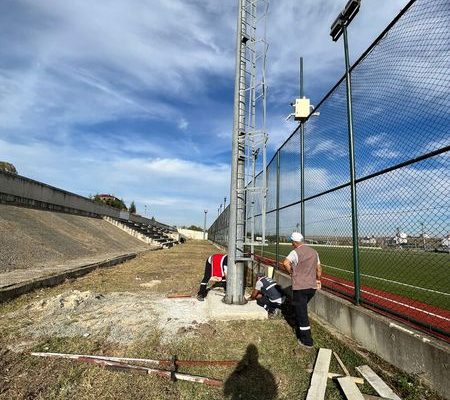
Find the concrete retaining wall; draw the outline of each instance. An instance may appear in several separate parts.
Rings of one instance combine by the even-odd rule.
[[[56,286],[62,283],[67,279],[80,277],[98,268],[102,268],[114,266],[123,263],[136,257],[136,253],[129,253],[99,262],[82,265],[73,269],[33,279],[9,286],[0,288],[0,302],[8,301],[31,291],[39,288]]]
[[[143,223],[156,226],[176,232],[176,230],[169,226],[147,218],[116,209],[105,204],[99,204],[85,197],[18,175],[0,171],[0,203],[48,210],[95,217],[108,216],[114,218]]]
[[[200,231],[191,230],[189,229],[177,228],[177,231],[182,235],[190,239],[197,240],[203,240],[204,238],[204,233]],[[205,235],[206,241],[208,238],[208,234],[206,231]]]
[[[341,333],[358,342],[365,348],[381,357],[389,363],[410,374],[416,375],[423,379],[427,384],[445,398],[450,399],[450,381],[449,377],[450,359],[450,346],[446,343],[424,334],[402,324],[380,315],[362,307],[358,307],[347,301],[320,289],[309,304],[309,310],[321,320],[334,327]],[[274,279],[284,288],[291,289],[291,277],[284,273],[275,270]],[[260,271],[266,273],[270,267],[259,265]]]

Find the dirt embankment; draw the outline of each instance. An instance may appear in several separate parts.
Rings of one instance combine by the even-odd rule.
[[[107,258],[115,255],[145,250],[151,247],[115,227],[105,221],[98,219],[67,214],[30,209],[0,204],[0,272],[54,265],[62,263],[66,261],[94,257],[98,258],[103,255]]]

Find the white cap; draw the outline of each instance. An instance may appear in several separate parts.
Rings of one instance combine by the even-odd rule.
[[[302,234],[298,232],[293,232],[290,237],[290,240],[296,242],[302,242],[303,240],[304,239]]]

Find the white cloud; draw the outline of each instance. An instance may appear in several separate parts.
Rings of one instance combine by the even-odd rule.
[[[372,156],[388,159],[393,159],[398,157],[402,154],[400,152],[388,149],[389,148],[382,148],[378,150],[377,150],[372,153],[374,155]]]
[[[183,131],[187,130],[189,123],[186,119],[182,117],[182,118],[179,119],[178,124],[178,128]]]
[[[57,147],[36,142],[24,144],[13,144],[0,139],[0,160],[7,159],[15,165],[19,173],[54,186],[85,196],[101,192],[112,193],[118,197],[123,198],[128,205],[133,199],[142,213],[145,203],[157,219],[170,224],[188,224],[197,219],[197,223],[201,223],[204,209],[215,209],[217,203],[223,199],[223,188],[228,187],[230,176],[229,166],[224,164],[209,165],[186,160],[157,158],[153,159],[126,159],[117,154],[106,152],[110,157],[95,153],[80,154],[69,147],[63,150]],[[70,175],[70,181],[67,185],[67,175]],[[26,162],[18,161],[26,158]],[[30,170],[33,173],[23,173]]]
[[[304,149],[307,150],[308,156],[312,156],[320,154],[324,154],[328,157],[332,156],[343,157],[348,156],[348,151],[341,145],[340,145],[333,140],[329,139],[325,139],[318,142],[310,149]]]
[[[369,136],[365,139],[365,144],[370,145],[368,146],[373,146],[377,145],[381,143],[385,140],[385,134],[383,133],[381,134],[376,134]]]
[[[148,203],[161,222],[190,224],[190,215],[201,224],[204,208],[215,209],[229,190],[229,167],[223,163],[224,154],[230,151],[231,138],[236,12],[236,2],[220,2],[216,0],[166,1],[145,0],[53,1],[18,0],[0,5],[0,23],[4,28],[0,41],[0,158],[14,162],[20,171],[36,179],[85,195],[98,191],[110,191],[130,201],[134,199],[139,207]],[[305,56],[305,90],[316,102],[343,73],[342,43],[334,44],[329,37],[329,26],[346,1],[284,0],[271,2],[268,24],[269,53],[268,58],[269,111],[267,124],[270,137],[269,150],[275,150],[296,127],[290,122],[282,122],[291,109],[289,103],[298,92],[298,57]],[[349,31],[352,60],[356,58],[408,0],[366,0]],[[331,139],[318,143],[311,151],[339,158],[346,150]],[[332,185],[326,169],[308,170],[319,188]]]

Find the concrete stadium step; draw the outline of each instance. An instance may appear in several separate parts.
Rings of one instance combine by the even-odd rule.
[[[143,223],[136,222],[128,220],[120,220],[112,219],[115,225],[119,227],[123,226],[130,230],[139,234],[143,238],[147,238],[152,243],[163,248],[169,248],[180,243],[175,239],[170,236],[170,230]]]

